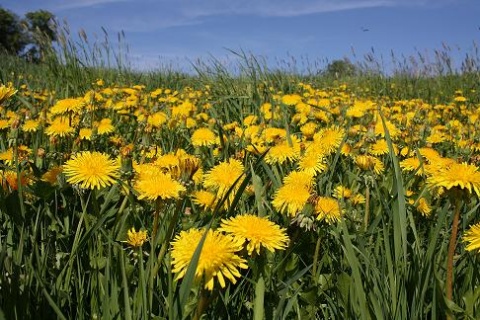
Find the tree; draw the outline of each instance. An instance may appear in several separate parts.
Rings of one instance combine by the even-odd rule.
[[[347,59],[342,59],[344,60],[335,60],[330,63],[329,64],[326,69],[325,72],[326,75],[335,77],[336,78],[346,77],[355,75],[357,72],[357,67],[351,62]]]
[[[44,10],[40,10],[26,13],[25,18],[21,20],[17,15],[10,11],[0,7],[0,50],[12,55],[23,56],[28,60],[37,62],[42,60],[48,50],[52,48],[52,43],[57,40],[57,33],[55,21],[55,16],[51,13]]]
[[[48,11],[44,10],[37,10],[39,11],[29,12],[25,14],[26,19],[24,23],[28,29],[32,45],[27,52],[26,55],[29,60],[37,61],[42,60],[45,55],[45,52],[51,48],[53,42],[57,40],[57,33],[54,15]]]
[[[51,12],[44,10],[37,10],[39,11],[29,12],[25,15],[28,26],[29,31],[33,33],[39,34],[46,37],[51,42],[56,41],[57,39],[56,25],[54,20],[55,16]]]
[[[0,50],[4,50],[10,54],[17,55],[21,54],[28,42],[28,38],[23,30],[21,22],[18,16],[6,9],[0,8]]]

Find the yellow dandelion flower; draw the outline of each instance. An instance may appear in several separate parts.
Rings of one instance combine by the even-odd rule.
[[[303,171],[293,171],[283,178],[283,182],[284,184],[295,185],[299,187],[305,187],[309,189],[313,186],[314,179],[314,175],[311,173],[307,171],[301,170]]]
[[[330,121],[329,116],[325,111],[321,110],[314,110],[313,115],[316,120],[321,121],[325,123],[329,123]]]
[[[323,149],[325,154],[328,155],[336,152],[343,140],[345,135],[344,129],[337,127],[333,126],[333,127],[323,129],[314,135],[314,142],[319,144],[319,147]]]
[[[179,164],[178,171],[184,181],[189,181],[193,179],[193,177],[199,169],[201,164],[200,159],[194,156],[188,154],[180,155],[177,151],[177,155],[179,158]]]
[[[360,118],[364,116],[366,111],[365,109],[354,106],[346,110],[346,116],[352,118]]]
[[[5,162],[5,164],[9,166],[13,166],[14,164],[14,148],[10,148],[3,152],[0,152],[0,160]],[[29,156],[30,155],[32,150],[26,146],[24,145],[20,145],[17,149],[18,161],[21,162],[21,161],[28,160]]]
[[[74,184],[79,184],[80,187],[84,189],[98,189],[112,185],[119,176],[120,165],[114,160],[110,159],[108,155],[98,152],[83,151],[75,155],[63,165],[63,171],[67,178],[67,182]]]
[[[428,217],[429,216],[430,216],[432,209],[426,199],[422,197],[418,201],[416,209],[424,216]]]
[[[279,163],[277,164],[282,164],[288,161],[295,161],[300,155],[300,144],[297,137],[291,136],[291,143],[285,140],[270,148],[270,149],[265,157],[265,162],[272,164]]]
[[[401,132],[393,123],[387,120],[385,123],[390,136],[392,140],[394,140],[398,137],[400,136]],[[381,120],[376,122],[374,129],[376,134],[380,136],[385,137],[385,132],[383,124]]]
[[[476,166],[465,163],[455,163],[445,168],[441,168],[435,172],[430,173],[431,175],[427,179],[427,185],[431,188],[442,188],[449,190],[453,188],[460,189],[467,189],[470,193],[475,192],[480,197],[480,174],[479,170]]]
[[[240,126],[239,125],[237,121],[233,121],[235,122],[228,123],[224,125],[223,126],[223,130],[226,131],[235,131],[236,128]]]
[[[171,112],[172,118],[177,119],[185,119],[189,117],[196,109],[196,108],[193,103],[192,104],[190,101],[186,101],[177,106],[171,108]]]
[[[18,177],[18,173],[15,171],[11,170],[7,170],[5,171],[0,173],[3,186],[6,190],[8,186],[11,190],[18,190],[19,186],[18,184],[19,180],[22,187],[24,187],[28,185],[32,182],[31,176],[27,173],[23,171],[20,174],[20,178]]]
[[[353,205],[362,204],[366,202],[366,201],[365,197],[361,194],[357,193],[358,194],[355,194],[349,199]]]
[[[148,117],[147,122],[148,124],[156,128],[160,128],[163,124],[167,122],[168,118],[167,114],[166,114],[163,112],[157,112],[152,114]]]
[[[200,166],[194,174],[193,173],[192,180],[196,185],[201,184],[204,178],[204,172],[202,168]]]
[[[265,218],[250,214],[243,214],[228,219],[222,219],[221,226],[218,230],[229,233],[243,242],[247,241],[247,251],[250,256],[255,250],[256,254],[260,254],[261,247],[264,247],[271,252],[273,252],[277,249],[281,250],[285,249],[289,240],[285,230],[276,224]]]
[[[316,131],[317,127],[316,123],[312,122],[307,122],[307,123],[300,127],[300,130],[305,137],[309,139],[310,138],[312,138]]]
[[[310,191],[307,187],[303,187],[297,184],[285,184],[277,190],[273,199],[272,204],[276,210],[283,213],[287,213],[289,216],[293,217],[299,213],[303,208],[308,201],[310,197]]]
[[[114,136],[110,136],[108,139],[109,142],[114,145],[118,148],[122,147],[126,143],[123,137],[122,137],[118,135],[113,135]],[[85,132],[88,133],[88,132],[89,131]]]
[[[136,179],[139,180],[147,178],[150,176],[158,174],[163,172],[160,167],[157,166],[151,163],[147,163],[139,164],[134,161],[132,164],[134,170],[136,174]]]
[[[211,146],[216,144],[217,138],[217,137],[213,131],[212,131],[208,128],[200,128],[196,130],[192,133],[191,139],[192,145],[196,147],[207,146]]]
[[[272,127],[268,127],[263,131],[263,135],[265,142],[270,143],[279,140],[283,141],[285,140],[287,136],[287,132],[285,129],[281,128]]]
[[[18,91],[11,87],[11,83],[9,86],[6,86],[2,84],[0,87],[0,104],[7,100],[17,92]]]
[[[187,129],[195,128],[197,125],[197,121],[191,117],[189,117],[185,119],[185,127],[189,128]],[[213,120],[211,121],[216,121],[214,120]]]
[[[281,100],[283,104],[291,106],[295,105],[301,102],[302,101],[302,97],[300,95],[296,94],[287,94],[283,96],[282,96]]]
[[[422,156],[423,157],[430,162],[434,162],[438,159],[441,158],[441,155],[435,150],[431,148],[421,148],[420,147],[419,152]]]
[[[104,99],[102,95],[100,93],[93,91],[95,90],[89,90],[91,91],[87,91],[83,98],[84,101],[89,103],[93,103],[94,101],[98,102],[103,100]]]
[[[58,100],[53,107],[52,106],[49,110],[51,114],[56,115],[68,113],[77,113],[81,111],[85,106],[85,101],[81,98],[70,98],[66,99]]]
[[[353,106],[348,109],[345,116],[355,118],[360,118],[364,116],[365,114],[371,110],[376,108],[376,107],[375,103],[369,100],[355,100]]]
[[[162,153],[162,149],[159,147],[155,145],[154,145],[152,146],[151,146],[142,150],[141,151],[141,156],[147,158],[147,159],[151,159],[156,158],[156,157],[161,155]]]
[[[352,191],[348,188],[345,187],[341,185],[338,185],[333,191],[332,197],[339,199],[347,199],[351,197],[352,195]]]
[[[272,111],[272,105],[269,103],[265,103],[260,106],[260,111],[263,115],[265,119],[266,120],[270,120],[274,117],[274,113]]]
[[[58,181],[58,177],[63,171],[63,167],[59,166],[55,166],[43,174],[41,179],[42,181],[50,183],[52,185],[56,185]]]
[[[154,163],[157,166],[163,169],[169,170],[173,168],[176,168],[180,166],[180,160],[178,156],[172,153],[167,153],[169,154],[162,155],[157,158]]]
[[[147,238],[148,234],[146,230],[141,231],[143,230],[136,231],[134,227],[132,227],[127,233],[127,239],[125,242],[129,245],[135,248],[137,247],[141,247],[147,240]]]
[[[14,155],[13,148],[10,148],[3,152],[0,152],[0,160],[6,162],[4,163],[10,166],[13,165],[14,159]]]
[[[367,128],[364,126],[360,124],[358,124],[350,127],[348,133],[351,136],[355,136],[361,134],[359,133],[363,133],[367,132]]]
[[[249,115],[244,118],[243,123],[245,126],[249,126],[253,125],[258,121],[258,117],[254,115]]]
[[[32,149],[24,145],[19,145],[17,149],[17,150],[19,161],[27,160],[29,156],[32,152]]]
[[[303,113],[296,113],[291,119],[292,123],[296,124],[300,126],[305,124],[308,120],[308,115],[307,115]]]
[[[246,150],[251,153],[258,155],[260,155],[266,152],[267,151],[267,147],[264,140],[255,138],[254,140],[253,138],[251,144],[246,147]]]
[[[36,132],[38,129],[40,125],[40,121],[36,120],[28,119],[30,120],[26,120],[22,126],[22,130],[25,132]]]
[[[295,105],[295,110],[297,114],[301,114],[303,116],[307,116],[311,113],[312,109],[312,107],[308,104],[301,102],[300,102]]]
[[[192,198],[193,202],[198,205],[206,209],[212,208],[215,204],[216,196],[214,193],[204,190],[198,190],[194,192],[193,191]]]
[[[341,215],[341,211],[339,203],[336,199],[328,197],[319,197],[316,202],[315,207],[315,211],[318,220],[325,220],[329,224],[333,223],[340,220]]]
[[[186,189],[183,185],[176,181],[172,179],[171,175],[167,173],[158,172],[155,174],[148,175],[143,175],[138,178],[134,185],[134,189],[139,193],[138,200],[146,199],[154,201],[159,198],[164,199],[177,199],[180,197],[180,193],[186,191]]]
[[[412,149],[411,151],[409,147],[403,147],[400,151],[400,155],[404,157],[410,156],[409,157],[413,156],[413,154]]]
[[[238,160],[234,159],[229,159],[228,161],[222,162],[217,165],[204,175],[204,185],[206,188],[210,188],[217,191],[218,198],[222,198],[226,193],[242,175],[244,171],[244,167],[242,163]],[[233,196],[239,185],[237,182],[236,186],[231,194]]]
[[[235,253],[243,249],[243,241],[210,229],[207,232],[199,257],[195,273],[195,281],[198,283],[203,280],[205,289],[213,290],[216,278],[219,284],[223,289],[226,285],[225,278],[234,284],[241,275],[238,269],[248,269],[247,261]],[[175,280],[181,279],[186,273],[195,252],[200,242],[205,231],[197,229],[190,229],[177,235],[172,243],[171,255],[173,268],[172,272],[176,274]]]
[[[112,120],[107,118],[105,118],[101,120],[97,127],[97,134],[99,134],[99,135],[112,133],[115,129],[115,128],[112,124]]]
[[[10,125],[9,126],[9,121],[5,119],[0,119],[0,130],[8,129]]]
[[[206,113],[204,112],[200,112],[202,113],[197,113],[195,116],[195,120],[199,121],[200,122],[207,122],[210,120],[210,116]],[[224,126],[225,129],[223,130],[230,130],[234,128],[237,125],[236,122],[234,122]]]
[[[441,132],[435,132],[431,134],[426,140],[427,143],[432,144],[441,143],[448,140],[448,136],[445,134]]]
[[[475,251],[473,250],[480,252],[480,223],[477,223],[477,224],[470,226],[469,230],[467,230],[464,234],[463,238],[463,242],[467,242],[468,243],[465,249],[468,251]]]
[[[79,138],[82,140],[91,140],[93,134],[93,130],[89,128],[81,128],[79,132]]]
[[[386,140],[382,139],[377,141],[372,145],[371,145],[368,152],[373,155],[376,156],[384,155],[389,153],[389,148]],[[395,154],[398,154],[398,149],[394,143],[393,145],[393,150]]]
[[[400,162],[400,167],[401,167],[403,171],[413,171],[418,169],[421,165],[420,159],[419,159],[416,157],[410,157],[412,158],[408,158]]]
[[[75,132],[74,128],[70,126],[68,119],[61,118],[57,118],[51,122],[49,126],[45,129],[45,133],[49,136],[56,137],[63,137],[71,135]]]
[[[340,153],[345,156],[348,156],[352,154],[352,146],[347,143],[344,143],[341,148]]]
[[[306,171],[313,175],[318,175],[316,174],[324,172],[327,170],[327,166],[326,162],[325,155],[322,149],[315,146],[311,146],[307,148],[307,149],[304,155],[299,159],[298,164],[298,169],[303,170],[301,171]]]
[[[366,155],[360,155],[356,157],[355,158],[355,162],[357,166],[364,170],[368,171],[369,170],[373,171],[377,174],[381,174],[384,170],[384,166],[382,162],[377,158],[372,156]]]
[[[440,157],[432,161],[428,161],[424,166],[424,170],[427,175],[435,175],[437,172],[442,171],[457,163],[457,161],[453,159],[449,158],[446,158]]]

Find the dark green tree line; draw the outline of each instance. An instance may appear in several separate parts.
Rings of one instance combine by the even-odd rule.
[[[0,7],[0,50],[8,54],[21,56],[33,61],[42,61],[45,51],[51,48],[53,42],[57,40],[57,35],[55,17],[51,12],[44,10],[39,10],[26,13],[23,19],[9,10]]]

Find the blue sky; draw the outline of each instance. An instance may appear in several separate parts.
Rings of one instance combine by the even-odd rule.
[[[111,42],[115,42],[117,32],[124,31],[129,49],[129,58],[134,66],[141,69],[156,68],[169,63],[184,69],[197,59],[207,61],[212,57],[229,64],[233,58],[227,49],[247,52],[266,59],[269,66],[286,66],[285,61],[295,61],[299,70],[308,65],[314,68],[316,62],[320,67],[328,61],[345,57],[360,60],[373,49],[378,61],[383,56],[386,69],[391,67],[390,51],[394,52],[397,57],[408,56],[419,52],[430,60],[434,60],[434,49],[442,49],[443,42],[450,47],[450,54],[458,62],[468,53],[474,52],[474,43],[480,39],[480,1],[476,0],[283,0],[208,0],[43,0],[0,0],[0,5],[22,16],[25,12],[41,9],[49,10],[61,20],[66,19],[72,31],[84,29],[91,40],[103,38],[102,26],[109,32]]]

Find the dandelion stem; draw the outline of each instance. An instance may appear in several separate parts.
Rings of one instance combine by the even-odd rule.
[[[265,292],[265,280],[262,273],[261,272],[259,276],[256,283],[255,288],[255,294],[254,315],[254,320],[263,320],[265,312],[264,308]]]
[[[370,193],[370,189],[367,181],[366,186],[365,202],[365,206],[364,225],[364,231],[367,231],[369,222],[369,211]]]
[[[93,208],[96,216],[99,217],[100,215],[100,209],[99,202],[98,202],[96,189],[94,187],[91,192],[92,202]]]
[[[446,296],[448,300],[452,300],[453,296],[453,263],[455,250],[456,246],[456,242],[458,230],[458,225],[460,217],[460,210],[461,204],[457,197],[455,201],[454,210],[454,215],[452,225],[452,230],[448,250],[446,276]],[[450,316],[447,316],[447,320],[451,318]]]
[[[319,254],[320,248],[320,244],[322,239],[320,235],[319,236],[317,240],[314,255],[313,262],[312,275],[314,279],[315,282],[317,278],[316,272],[317,274],[317,266]]]
[[[192,318],[195,320],[199,320],[205,311],[209,304],[210,300],[207,294],[207,293],[206,289],[202,287],[201,291],[200,292],[200,298],[198,302],[194,317]]]
[[[156,239],[159,221],[159,218],[161,206],[161,199],[160,197],[156,199],[155,211],[154,216],[153,226],[152,233],[152,244],[155,245],[156,243]]]
[[[149,315],[147,303],[146,281],[144,265],[143,260],[143,252],[141,246],[137,249],[137,254],[139,269],[139,280],[141,293],[142,309],[142,313],[145,319],[149,317]]]

